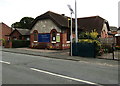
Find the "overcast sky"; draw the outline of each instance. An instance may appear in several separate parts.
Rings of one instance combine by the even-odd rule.
[[[27,17],[31,17],[35,18],[40,15],[48,11],[52,11],[61,14],[65,14],[66,16],[70,16],[70,12],[67,6],[69,3],[73,9],[74,11],[75,6],[74,2],[75,0],[5,0],[0,0],[0,22],[3,22],[10,26],[11,26],[11,24],[15,22],[19,22],[20,19],[27,16]],[[105,19],[109,21],[110,26],[114,26],[118,27],[118,4],[119,0],[77,0],[75,1],[77,1],[77,17],[83,17],[94,16],[98,15]],[[74,18],[74,15],[73,16]]]

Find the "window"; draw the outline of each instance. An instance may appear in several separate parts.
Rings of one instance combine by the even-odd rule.
[[[38,38],[38,32],[36,30],[33,32],[34,36],[34,41],[39,41],[37,40]]]
[[[68,18],[68,26],[70,29],[71,25],[71,19]]]
[[[70,41],[70,30],[67,30],[67,41]]]
[[[52,41],[56,41],[56,32],[54,30],[52,33]]]

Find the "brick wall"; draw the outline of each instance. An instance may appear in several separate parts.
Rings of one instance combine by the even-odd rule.
[[[11,35],[11,39],[17,38],[18,40],[20,38],[21,34],[19,32],[15,30]]]
[[[8,40],[8,36],[4,36],[6,35],[9,35],[12,31],[12,29],[10,27],[3,23],[0,23],[0,39],[3,39]],[[0,47],[2,43],[0,41]]]

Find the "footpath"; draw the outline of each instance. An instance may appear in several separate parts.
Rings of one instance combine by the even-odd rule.
[[[114,60],[110,59],[112,60],[108,59],[110,60],[106,59],[94,58],[89,57],[85,57],[73,56],[69,56],[69,50],[51,50],[37,49],[23,48],[2,48],[2,52],[9,52],[14,53],[25,54],[29,55],[40,56],[50,58],[58,59],[69,60],[82,62],[86,63],[90,64],[89,63],[102,65],[113,66],[118,66],[118,62],[120,62],[118,60]]]

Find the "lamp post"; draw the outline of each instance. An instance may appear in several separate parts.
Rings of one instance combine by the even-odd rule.
[[[77,4],[76,0],[75,1],[75,41],[77,44],[78,40],[78,30],[77,27],[78,29],[77,24]]]
[[[70,35],[71,47],[70,45],[71,49],[71,53],[70,51],[71,54],[70,54],[72,57],[72,38],[73,40],[72,33],[72,14],[74,14],[74,12],[70,5],[68,5],[68,7],[71,12],[71,37]]]

